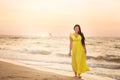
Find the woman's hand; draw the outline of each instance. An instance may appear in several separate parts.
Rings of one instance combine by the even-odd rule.
[[[71,52],[70,51],[68,55],[71,56]]]

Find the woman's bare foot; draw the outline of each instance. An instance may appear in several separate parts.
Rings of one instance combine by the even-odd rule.
[[[75,72],[74,71],[75,76],[73,77],[77,77],[77,73]]]
[[[78,74],[78,78],[80,78],[81,80],[82,76],[81,78],[80,74]]]

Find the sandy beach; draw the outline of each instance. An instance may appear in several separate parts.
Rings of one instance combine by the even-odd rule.
[[[73,80],[72,77],[68,77],[60,75],[54,74],[55,73],[45,72],[33,69],[26,67],[20,66],[5,62],[0,61],[0,80]]]
[[[94,75],[90,75],[86,74],[82,75],[83,77],[83,79],[75,78],[74,79],[73,74],[65,72],[61,73],[63,72],[59,72],[62,74],[55,73],[53,70],[53,72],[44,70],[38,70],[33,68],[33,69],[29,67],[18,64],[16,64],[13,62],[8,61],[8,62],[4,60],[0,60],[0,80],[114,80],[106,77],[102,77]]]

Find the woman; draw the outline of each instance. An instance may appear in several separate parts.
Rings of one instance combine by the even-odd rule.
[[[85,42],[85,38],[82,32],[81,31],[80,24],[79,26],[78,24],[74,26],[74,30],[75,32],[70,34],[70,45],[69,56],[71,56],[71,50],[72,52],[72,67],[76,78],[77,77],[81,78],[81,75],[80,77],[81,73],[88,71],[89,71],[89,69],[86,63],[86,52],[87,54],[86,49]]]

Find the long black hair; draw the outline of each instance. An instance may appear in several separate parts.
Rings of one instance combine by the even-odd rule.
[[[84,35],[81,31],[81,29],[80,25],[76,24],[74,27],[74,30],[77,26],[79,29],[79,30],[78,34],[81,35],[82,39],[81,41],[83,46],[84,44],[85,46],[85,39]]]

